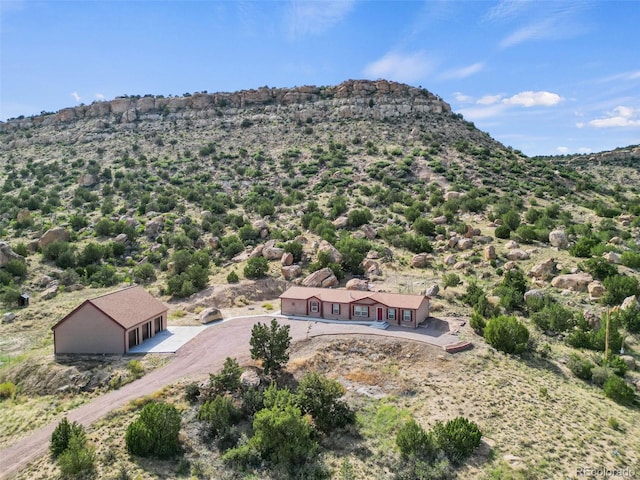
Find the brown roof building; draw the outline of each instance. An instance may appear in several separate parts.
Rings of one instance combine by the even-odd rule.
[[[415,328],[422,322],[428,318],[430,313],[430,300],[429,296],[338,289],[312,288],[295,286],[290,288],[280,296],[281,304],[281,311],[282,315],[300,316],[332,320],[375,321]]]
[[[125,354],[130,349],[167,328],[167,307],[139,286],[133,286],[94,298],[86,300],[52,327],[54,334],[54,354]]]

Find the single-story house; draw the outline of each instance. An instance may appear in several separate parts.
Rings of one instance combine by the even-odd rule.
[[[295,286],[285,291],[280,297],[281,303],[281,314],[286,315],[336,320],[376,321],[416,328],[422,322],[430,316],[430,297],[423,295],[400,294],[338,289],[299,287]]]
[[[142,288],[138,286],[132,286],[91,299],[86,300],[52,327],[54,335],[54,354],[125,354],[130,349],[167,328],[167,307]]]

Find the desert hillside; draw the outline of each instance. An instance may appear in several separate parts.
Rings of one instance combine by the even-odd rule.
[[[349,80],[337,86],[257,89],[230,93],[199,92],[179,97],[129,96],[0,123],[0,376],[2,403],[0,449],[76,407],[169,362],[171,358],[148,355],[132,366],[128,358],[84,358],[69,362],[54,358],[51,326],[85,299],[136,282],[169,306],[169,325],[196,325],[204,309],[215,306],[226,315],[269,313],[279,310],[278,295],[289,285],[343,287],[430,295],[433,316],[448,319],[475,348],[453,356],[416,343],[358,338],[324,339],[293,345],[288,372],[296,382],[307,372],[321,372],[342,384],[358,418],[354,427],[322,438],[319,449],[325,478],[402,478],[394,435],[402,423],[413,416],[425,428],[458,414],[475,421],[484,433],[482,445],[464,465],[425,469],[422,478],[574,478],[579,467],[640,468],[638,405],[640,346],[640,175],[640,146],[587,155],[532,158],[499,143],[467,121],[434,93],[394,82]],[[185,382],[157,393],[182,411],[184,455],[177,464],[136,460],[123,449],[123,431],[142,405],[112,414],[88,433],[98,445],[98,472],[104,477],[130,471],[133,478],[172,478],[180,472],[200,478],[245,478],[220,460],[224,449],[198,438],[196,408],[184,399]],[[511,318],[528,333],[522,347],[506,355],[487,333],[500,318]],[[57,472],[55,462],[43,457],[21,478],[49,478]],[[279,472],[266,463],[249,470],[254,478],[278,478]],[[29,307],[17,307],[22,292],[30,295]]]

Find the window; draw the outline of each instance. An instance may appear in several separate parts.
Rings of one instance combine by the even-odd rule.
[[[388,320],[395,320],[396,316],[395,308],[388,308],[387,313]]]
[[[403,310],[403,321],[407,322],[411,322],[412,318],[412,314],[411,310],[405,310],[407,309]]]
[[[311,302],[310,304],[310,308],[312,313],[318,313],[319,311],[319,303],[317,302]]]
[[[335,315],[339,315],[340,313],[340,304],[338,304],[334,303],[332,306],[332,313]]]
[[[369,307],[367,306],[354,306],[354,316],[359,317],[368,317],[369,315]]]

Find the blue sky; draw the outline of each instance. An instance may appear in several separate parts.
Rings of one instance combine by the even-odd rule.
[[[126,95],[231,91],[267,86],[334,85],[348,79],[388,79],[421,86],[442,97],[457,112],[500,141],[529,155],[592,152],[640,143],[640,0],[616,1],[505,0],[501,1],[224,1],[64,1],[0,0],[0,120]]]

